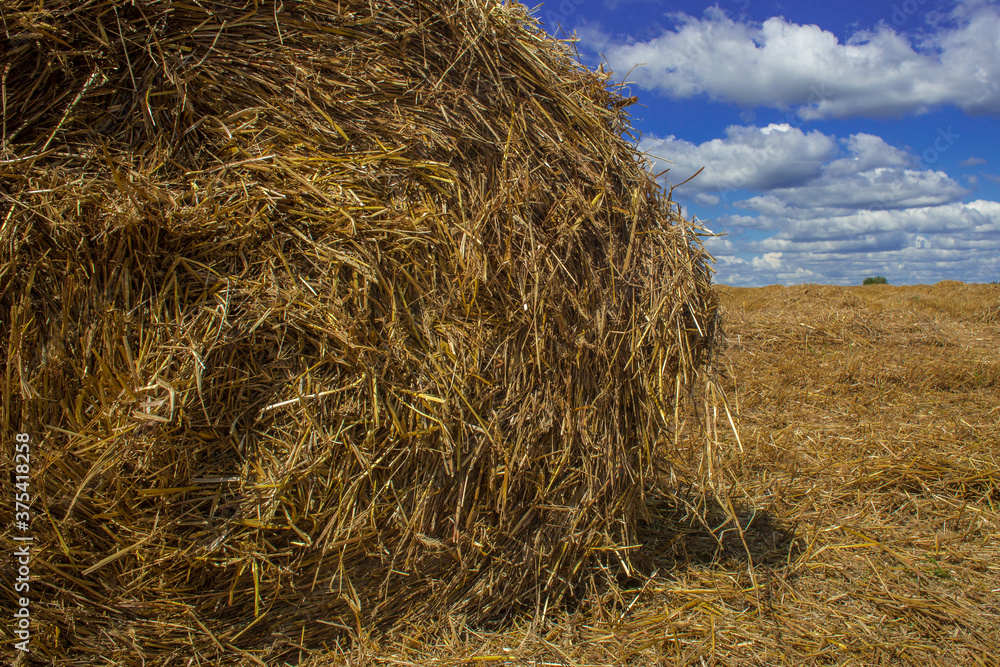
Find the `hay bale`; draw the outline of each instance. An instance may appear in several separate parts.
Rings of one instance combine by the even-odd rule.
[[[228,4],[158,0],[35,3],[16,0],[4,8],[2,200],[3,426],[34,437],[35,646],[55,664],[145,660],[145,664],[171,664],[196,653],[210,662],[236,649],[267,659],[330,642],[347,630],[453,611],[478,621],[559,601],[595,563],[627,563],[645,490],[676,431],[675,419],[713,351],[716,307],[699,230],[659,188],[628,141],[625,101],[541,30],[521,6],[477,0]]]

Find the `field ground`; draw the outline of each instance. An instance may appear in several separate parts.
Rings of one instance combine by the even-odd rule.
[[[643,533],[643,555],[655,576],[637,578],[540,628],[526,619],[503,632],[475,631],[457,623],[390,639],[365,638],[344,654],[315,659],[315,664],[404,665],[810,665],[1000,665],[1000,286],[948,283],[925,286],[719,288],[729,342],[723,358],[725,386],[738,416],[741,443],[722,431],[724,475],[739,482],[727,490],[744,527],[745,549],[735,529],[722,536],[723,549],[708,530],[684,525],[674,507],[654,508],[654,519]]]

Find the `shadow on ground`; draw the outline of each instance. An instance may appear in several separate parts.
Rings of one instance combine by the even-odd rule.
[[[700,520],[693,510],[696,500],[679,497],[658,497],[651,499],[647,507],[650,517],[648,521],[640,523],[638,536],[641,546],[634,560],[644,576],[656,571],[676,571],[684,568],[709,566],[726,568],[751,566],[768,569],[786,568],[805,547],[792,526],[781,525],[768,511],[733,504],[740,527],[718,501],[710,500],[701,513],[704,518]]]

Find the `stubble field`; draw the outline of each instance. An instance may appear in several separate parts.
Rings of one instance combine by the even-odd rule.
[[[721,429],[719,499],[729,498],[743,526],[742,537],[718,510],[718,526],[691,524],[682,506],[656,505],[643,535],[640,559],[648,570],[542,624],[528,617],[503,630],[473,629],[457,619],[435,628],[416,628],[391,639],[364,636],[349,649],[316,659],[313,664],[443,665],[474,664],[563,665],[1000,665],[1000,286],[947,283],[924,286],[718,288],[729,342],[722,357],[723,379],[741,439]]]

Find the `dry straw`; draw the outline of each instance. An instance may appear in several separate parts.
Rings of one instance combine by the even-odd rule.
[[[679,441],[677,420],[705,380],[716,334],[716,309],[701,232],[657,186],[627,138],[626,100],[543,33],[520,5],[480,1],[259,3],[58,1],[3,3],[0,294],[4,433],[27,431],[35,436],[35,652],[53,664],[187,664],[190,657],[211,663],[236,652],[257,663],[328,645],[347,633],[435,614],[460,613],[477,622],[529,607],[552,608],[600,564],[628,568],[646,490]]]

